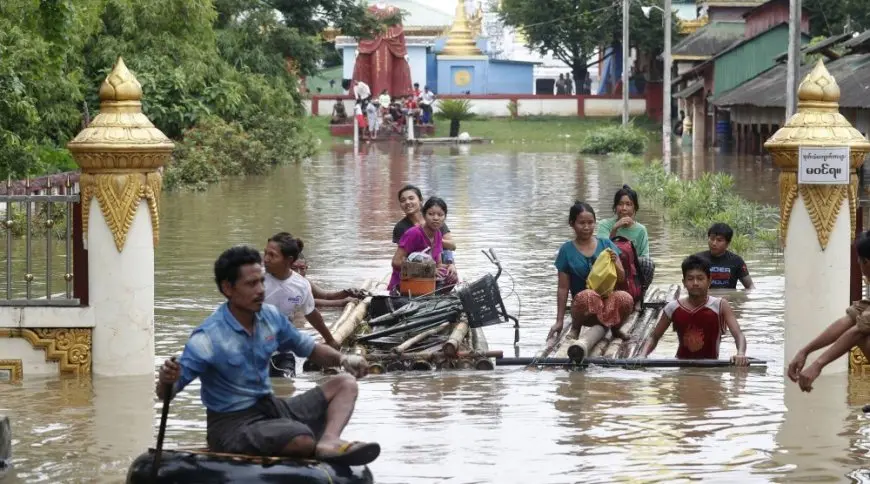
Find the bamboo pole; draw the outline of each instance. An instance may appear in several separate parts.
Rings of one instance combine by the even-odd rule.
[[[332,331],[348,318],[353,311],[360,302],[358,299],[345,305],[344,309],[342,313],[337,320],[332,323],[329,328],[331,332]],[[371,291],[373,287],[378,283],[372,279],[367,279],[360,288],[366,291]]]
[[[459,323],[455,325],[451,334],[447,341],[443,346],[442,350],[445,355],[449,357],[455,357],[459,350],[463,341],[464,341],[469,329],[467,319],[463,316]]]
[[[471,329],[471,335],[472,347],[475,352],[484,353],[489,350],[488,343],[484,331],[482,327],[481,327]]]
[[[624,355],[629,358],[635,358],[642,349],[645,342],[651,333],[661,314],[661,308],[652,312],[648,320],[644,321],[644,324],[640,325],[637,330],[638,338],[633,338],[629,346],[625,350]],[[679,297],[681,286],[674,284],[658,294],[658,300],[650,300],[650,302],[668,302]]]
[[[333,337],[339,344],[343,344],[348,338],[354,334],[358,326],[365,318],[368,307],[372,300],[372,296],[368,296],[358,303],[348,317],[339,325],[335,329],[332,333]]]
[[[450,326],[451,322],[445,322],[434,328],[430,329],[410,338],[398,346],[392,349],[393,353],[401,354],[409,348],[424,340],[430,336],[439,333]]]
[[[596,325],[588,328],[588,331],[582,332],[575,342],[568,347],[567,352],[567,356],[577,363],[582,362],[596,343],[603,338],[607,330],[603,325]]]
[[[620,329],[627,336],[631,337],[633,331],[637,325],[637,322],[649,311],[645,311],[636,311],[632,313]],[[627,342],[618,338],[613,338],[610,343],[602,352],[600,356],[613,357],[618,353],[621,347]]]

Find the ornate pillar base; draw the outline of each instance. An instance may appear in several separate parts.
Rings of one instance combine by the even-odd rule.
[[[784,254],[785,264],[785,332],[784,345],[786,365],[795,353],[825,329],[830,323],[843,316],[848,303],[850,276],[850,254],[848,249],[852,240],[850,213],[847,199],[843,198],[839,204],[835,204],[836,215],[826,219],[830,232],[827,249],[823,250],[815,234],[816,230],[808,210],[808,205],[814,210],[816,201],[811,200],[807,204],[802,194],[795,199],[790,215],[786,233]],[[843,358],[826,366],[825,373],[848,371],[847,358]],[[818,352],[810,357],[817,357],[822,353]]]
[[[91,204],[88,231],[88,252],[95,255],[88,258],[90,304],[93,308],[96,325],[93,334],[93,373],[97,375],[113,376],[147,374],[153,375],[155,366],[154,333],[154,252],[151,217],[145,200],[139,200],[127,233],[123,253],[116,249],[115,235],[107,223],[97,203]]]

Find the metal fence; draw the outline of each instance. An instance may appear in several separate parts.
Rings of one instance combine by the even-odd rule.
[[[81,267],[87,261],[75,255],[84,254],[84,250],[76,250],[81,244],[81,222],[77,177],[57,175],[34,180],[0,183],[0,235],[5,242],[5,271],[0,280],[5,282],[5,290],[0,293],[0,306],[78,306],[84,304],[76,290],[76,267]]]

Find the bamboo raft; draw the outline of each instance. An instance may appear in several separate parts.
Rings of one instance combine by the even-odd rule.
[[[600,325],[592,327],[583,327],[575,340],[567,338],[571,324],[567,324],[555,344],[544,349],[537,355],[537,359],[557,358],[569,360],[579,364],[588,358],[603,359],[632,359],[638,357],[644,342],[648,338],[655,326],[665,305],[680,296],[680,285],[673,284],[668,286],[653,285],[647,290],[641,310],[633,312],[621,329],[630,338],[626,341],[612,337],[609,330]]]
[[[471,328],[465,314],[455,310],[455,302],[446,301],[443,312],[433,311],[420,319],[419,324],[396,324],[385,329],[378,327],[377,334],[370,324],[369,309],[374,296],[369,296],[360,301],[348,303],[339,317],[329,328],[332,335],[342,346],[342,352],[363,355],[369,363],[369,373],[380,374],[397,371],[426,371],[452,369],[492,370],[495,366],[494,360],[503,356],[502,351],[490,351],[482,328]],[[338,370],[330,368],[324,369],[307,360],[303,364],[303,372],[320,371],[331,374]],[[386,278],[378,282],[367,280],[362,288],[371,292],[385,284]],[[428,298],[436,309],[440,303],[437,298]],[[428,300],[424,297],[412,300],[416,302]]]

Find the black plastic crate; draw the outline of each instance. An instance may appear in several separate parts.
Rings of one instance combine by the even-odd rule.
[[[507,314],[496,279],[492,275],[488,274],[482,278],[461,287],[458,291],[463,308],[471,327],[480,327],[492,325],[508,321]]]

